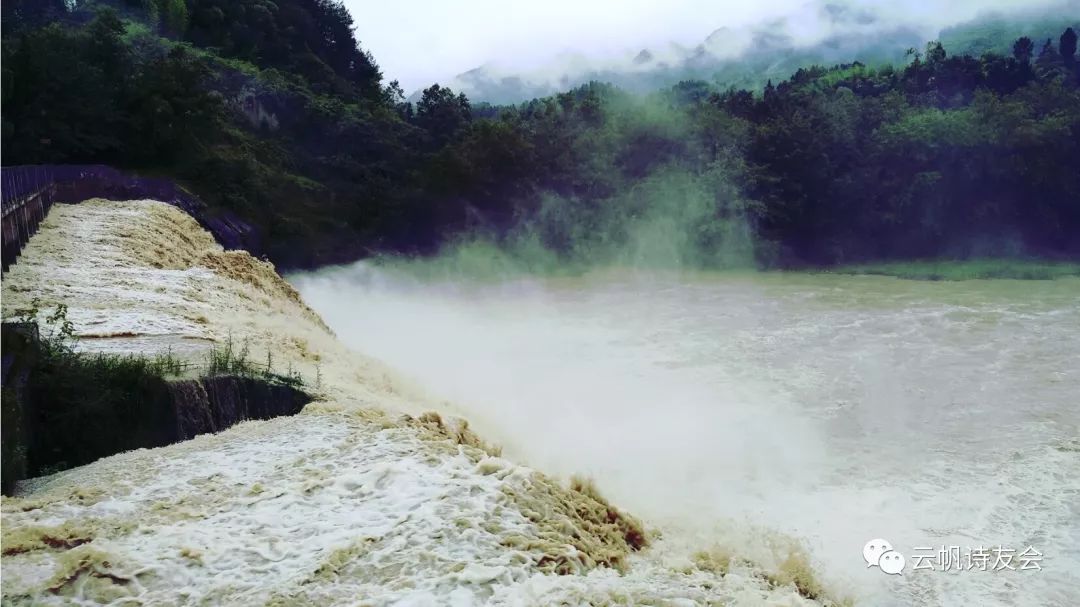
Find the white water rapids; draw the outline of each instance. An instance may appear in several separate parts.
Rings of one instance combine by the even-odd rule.
[[[318,398],[298,416],[250,422],[166,447],[136,450],[19,483],[15,496],[0,499],[3,605],[131,604],[158,605],[569,605],[811,605],[851,597],[856,605],[1080,605],[1080,410],[1080,280],[930,283],[820,275],[712,275],[600,272],[577,278],[470,281],[458,276],[419,280],[436,265],[353,266],[292,277],[304,300],[267,265],[242,252],[224,252],[194,220],[162,202],[96,200],[55,207],[2,283],[5,319],[65,309],[81,350],[172,355],[204,365],[206,349],[234,342],[255,361],[301,374]],[[1042,554],[1041,571],[914,571],[916,546],[1033,548]],[[889,576],[863,563],[862,546],[871,538],[885,538],[910,559],[903,576]],[[607,504],[586,484],[557,483],[543,473],[591,475]],[[632,549],[642,529],[613,508],[642,519],[647,546]],[[801,541],[811,563],[790,545]],[[483,442],[502,444],[502,458]],[[336,330],[336,338],[305,300]]]
[[[1080,597],[1080,280],[916,282],[887,278],[816,275],[671,275],[603,271],[579,278],[521,279],[498,282],[417,279],[410,273],[361,264],[289,278],[347,345],[390,364],[467,417],[483,436],[502,445],[507,456],[555,475],[588,474],[611,499],[670,536],[723,544],[750,558],[776,537],[791,536],[807,545],[817,573],[835,593],[871,605],[1077,605]],[[917,547],[1002,547],[1019,553],[1030,546],[1042,554],[1039,571],[947,571],[939,558],[933,570],[911,571]],[[909,559],[903,575],[891,577],[865,565],[863,544],[880,536]]]
[[[296,416],[240,423],[226,430],[163,447],[139,449],[17,483],[14,494],[0,500],[2,563],[0,602],[4,605],[351,605],[394,606],[671,605],[769,605],[781,607],[834,604],[808,570],[804,554],[786,543],[748,563],[744,549],[728,552],[710,542],[657,534],[609,503],[588,482],[559,483],[539,471],[503,458],[457,418],[381,362],[346,348],[271,267],[242,252],[225,252],[192,218],[161,202],[93,200],[54,208],[2,282],[4,319],[36,316],[46,336],[54,327],[44,317],[65,311],[79,350],[158,356],[167,353],[205,370],[207,349],[237,343],[242,357],[299,374],[317,399]]]

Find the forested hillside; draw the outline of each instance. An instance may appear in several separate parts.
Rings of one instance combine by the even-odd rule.
[[[674,43],[614,57],[594,57],[581,53],[563,53],[532,69],[518,70],[495,63],[479,66],[443,83],[465,92],[473,101],[512,104],[554,94],[594,81],[608,82],[631,92],[646,93],[673,86],[684,80],[700,80],[721,88],[736,87],[760,93],[767,82],[785,80],[800,68],[859,62],[871,67],[906,63],[905,54],[910,48],[922,48],[927,40],[939,39],[951,53],[978,56],[990,52],[1009,55],[1012,43],[1022,35],[1041,42],[1049,37],[1056,39],[1067,27],[1080,27],[1080,1],[1062,0],[1056,12],[1042,7],[1015,7],[1007,13],[987,13],[938,31],[884,17],[879,11],[853,3],[830,0],[806,0],[798,15],[735,28],[725,27],[716,30],[698,44],[686,47]],[[807,41],[807,32],[819,32]]]
[[[512,107],[473,106],[464,96],[434,85],[413,105],[354,39],[352,17],[337,0],[84,0],[71,7],[62,0],[23,0],[3,3],[3,163],[95,163],[176,178],[216,209],[233,211],[259,229],[250,247],[289,268],[345,261],[376,252],[431,253],[450,240],[477,234],[505,243],[529,243],[562,258],[600,256],[650,236],[673,242],[674,260],[705,267],[751,261],[769,267],[918,258],[1014,255],[1080,258],[1080,71],[1073,28],[1050,40],[1016,39],[1007,54],[953,56],[938,42],[910,55],[906,64],[875,69],[856,63],[800,70],[787,80],[768,84],[761,94],[690,81],[644,97],[598,83]]]

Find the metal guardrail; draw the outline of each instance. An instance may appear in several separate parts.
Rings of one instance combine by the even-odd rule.
[[[50,184],[28,193],[22,198],[6,198],[3,202],[2,233],[2,271],[6,271],[15,261],[30,237],[34,235],[50,209],[54,195],[54,187]]]
[[[172,203],[190,212],[197,212],[204,207],[198,198],[182,189],[171,180],[163,178],[134,176],[104,165],[31,165],[0,168],[3,206],[6,213],[9,206],[51,185],[55,187],[52,202],[76,203],[90,198],[99,197],[121,200],[147,198]]]
[[[0,168],[0,196],[3,208],[3,272],[15,261],[54,203],[76,203],[93,198],[116,200],[152,199],[175,205],[194,217],[226,248],[258,248],[251,226],[227,213],[217,217],[209,217],[201,200],[183,189],[170,179],[134,176],[104,165],[33,165]]]

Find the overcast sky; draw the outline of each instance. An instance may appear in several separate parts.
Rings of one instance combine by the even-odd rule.
[[[532,0],[525,2],[510,0],[416,0],[400,1],[344,0],[354,16],[359,44],[373,54],[387,81],[398,79],[407,93],[489,62],[514,70],[535,68],[560,52],[577,51],[591,57],[611,56],[674,42],[692,47],[721,26],[737,27],[790,15],[792,25],[812,29],[819,1],[812,5],[806,0]],[[1052,4],[1055,0],[850,0],[845,2],[905,23],[919,22],[933,30],[977,15],[980,11]]]

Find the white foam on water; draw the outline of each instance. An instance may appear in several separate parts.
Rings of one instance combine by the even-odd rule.
[[[575,279],[519,279],[502,282],[418,279],[407,272],[362,263],[289,278],[347,344],[386,361],[458,408],[487,437],[503,445],[508,455],[555,474],[589,473],[612,499],[677,537],[718,544],[763,561],[777,536],[803,541],[829,587],[873,605],[952,604],[1080,605],[1080,410],[1080,368],[1080,285],[1077,281],[926,283],[867,277],[678,275],[606,272]],[[1043,571],[910,571],[916,546],[1036,548],[1044,554]],[[862,562],[862,545],[882,536],[908,557],[909,572],[889,577]]]
[[[286,605],[439,605],[654,604],[811,605],[782,572],[716,555],[704,562],[690,558],[712,544],[652,536],[645,551],[627,554],[625,542],[605,535],[612,511],[583,491],[563,489],[538,472],[484,452],[459,423],[401,417],[402,413],[429,410],[434,402],[381,363],[344,347],[269,266],[240,253],[223,252],[190,218],[165,204],[149,201],[96,201],[55,207],[3,281],[3,311],[6,319],[37,303],[39,320],[65,304],[81,349],[154,355],[169,350],[196,363],[205,351],[184,346],[193,342],[220,345],[230,340],[250,347],[250,358],[301,371],[320,399],[298,416],[245,424],[166,447],[133,451],[20,484],[17,496],[3,501],[3,604]],[[417,338],[411,345],[421,352],[445,342]],[[568,428],[575,440],[590,440],[588,428]],[[621,569],[602,567],[601,559],[624,557]]]

